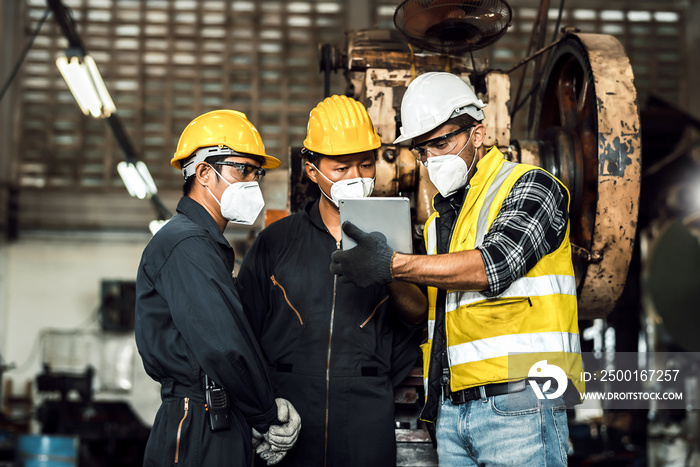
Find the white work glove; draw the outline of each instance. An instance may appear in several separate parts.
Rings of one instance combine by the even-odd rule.
[[[264,438],[263,435],[258,432],[255,428],[251,428],[252,432],[252,446],[254,450],[263,442],[264,442]]]
[[[277,418],[283,424],[278,426],[274,425],[270,426],[269,430],[264,436],[265,440],[269,443],[273,451],[286,451],[292,448],[298,437],[301,427],[301,419],[298,413],[291,403],[285,399],[279,398],[275,400],[278,409]]]
[[[261,458],[267,462],[267,465],[277,464],[286,455],[286,451],[274,451],[265,439],[264,435],[260,434],[256,429],[252,428],[252,446],[254,450]]]
[[[279,463],[286,454],[287,452],[286,450],[280,451],[273,450],[271,446],[268,442],[263,440],[255,449],[255,451],[262,459],[266,461],[267,465],[273,465]]]

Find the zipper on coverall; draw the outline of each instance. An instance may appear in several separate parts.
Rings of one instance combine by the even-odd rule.
[[[327,356],[326,385],[325,425],[324,442],[324,467],[326,466],[327,460],[328,436],[329,413],[330,381],[331,348],[333,330],[335,307],[337,280],[337,275],[334,275],[333,292],[329,333],[328,349]],[[337,249],[340,249],[340,242],[336,242]]]
[[[293,306],[289,299],[288,299],[286,290],[285,289],[276,279],[274,275],[273,274],[270,278],[274,286],[279,287],[281,290],[285,299],[285,300],[289,307],[293,310],[297,317],[301,325],[303,326],[304,324],[301,316],[297,309]]]
[[[179,424],[177,434],[176,447],[174,463],[177,464],[179,461],[179,450],[181,437],[181,433],[182,425],[188,415],[189,403],[189,397],[184,397],[184,415]]]

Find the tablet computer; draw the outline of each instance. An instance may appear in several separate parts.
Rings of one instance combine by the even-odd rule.
[[[397,252],[411,254],[413,249],[410,209],[410,199],[403,197],[370,197],[366,198],[339,199],[339,209],[341,226],[345,221],[349,221],[365,232],[380,232],[386,237],[388,245]],[[342,247],[345,251],[356,246],[356,242],[343,231],[342,236]]]

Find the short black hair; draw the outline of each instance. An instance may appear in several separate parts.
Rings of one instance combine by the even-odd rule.
[[[301,157],[306,161],[309,162],[315,166],[319,163],[322,158],[327,157],[326,155],[308,150],[309,149],[303,148],[300,153]]]

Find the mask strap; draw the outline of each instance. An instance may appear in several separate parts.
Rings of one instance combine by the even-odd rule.
[[[320,186],[319,185],[319,189],[324,196],[335,205],[337,206],[335,202],[336,201],[333,201],[331,197],[328,196]]]
[[[226,182],[229,186],[233,185],[227,181],[212,165],[207,162],[203,162],[205,163],[213,170],[218,174],[220,178]],[[221,207],[221,202],[217,199],[206,185],[203,185],[210,194],[215,200],[220,207]]]
[[[328,181],[332,184],[334,184],[336,183],[332,181],[321,172],[315,165],[316,164],[311,163],[312,167],[319,173]]]
[[[316,164],[311,163],[312,167],[328,181],[333,185],[336,182],[333,182],[320,171],[315,165]],[[324,196],[335,205],[336,205],[335,201],[325,193],[325,191],[317,184],[319,188],[319,189]]]
[[[214,168],[211,164],[207,163],[207,165],[213,169],[217,174],[223,180],[227,183],[227,185],[231,186],[233,184],[231,183],[230,183]]]
[[[475,146],[475,149],[472,162],[469,167],[467,172],[467,176],[469,174],[471,170],[475,163],[476,159],[477,148]],[[475,127],[473,127],[468,140],[466,145],[464,146],[466,147],[471,139]]]
[[[471,130],[470,135],[468,139],[468,140],[463,147],[457,154],[458,155],[462,154],[461,153],[466,147],[469,143],[473,134],[473,130],[474,132],[475,127],[472,127],[472,132]]]
[[[204,185],[204,186],[208,192],[209,192],[212,197],[217,203],[221,208],[221,202],[217,199],[206,185]]]
[[[476,154],[477,150],[475,147],[475,150],[472,162],[469,167],[467,171],[467,175],[469,174],[475,163],[476,159]]]

